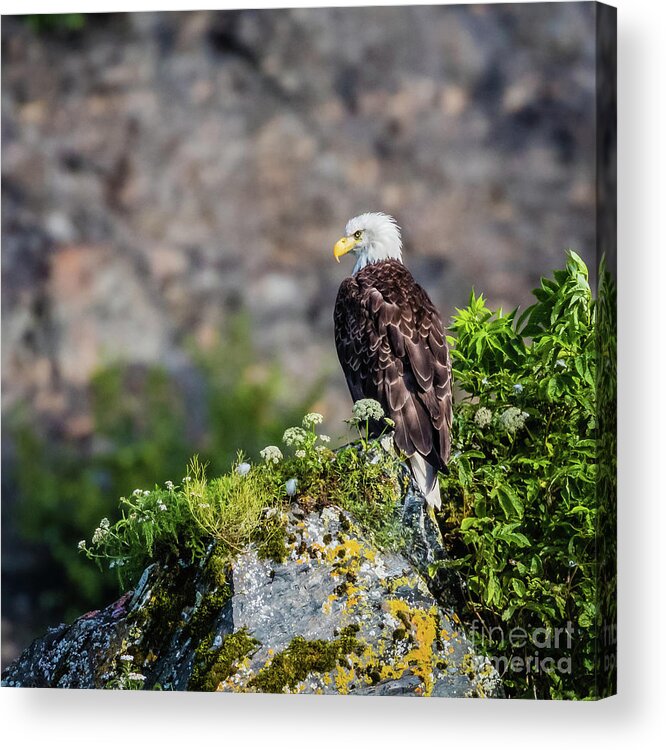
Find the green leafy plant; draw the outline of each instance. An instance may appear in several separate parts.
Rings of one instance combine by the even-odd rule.
[[[595,314],[585,263],[570,250],[565,267],[535,290],[536,302],[521,315],[490,311],[483,297],[472,294],[467,308],[458,310],[451,327],[454,382],[463,393],[456,403],[454,418],[454,450],[448,475],[441,482],[445,508],[444,529],[455,559],[445,565],[459,569],[464,580],[468,608],[481,644],[494,656],[509,692],[515,696],[587,698],[595,696],[595,651],[599,627],[595,585],[595,539],[597,460],[595,385],[596,345]]]
[[[229,559],[252,543],[257,545],[260,555],[283,559],[284,553],[285,505],[293,499],[312,507],[335,503],[353,511],[368,529],[385,542],[391,540],[398,523],[394,512],[399,496],[400,485],[393,460],[377,440],[366,437],[335,452],[328,448],[329,436],[317,434],[316,426],[324,419],[319,413],[307,413],[298,427],[289,427],[283,432],[282,442],[294,455],[286,457],[278,446],[268,445],[261,452],[262,462],[251,464],[239,453],[231,470],[215,478],[208,478],[205,467],[196,456],[191,460],[185,477],[177,484],[170,480],[150,490],[138,488],[119,501],[119,519],[114,523],[103,517],[89,541],[80,540],[77,548],[104,570],[115,570],[121,589],[136,581],[146,565],[155,560],[183,559],[191,561],[205,557],[212,541],[217,542],[217,559]],[[366,418],[355,415],[352,422],[357,425]]]

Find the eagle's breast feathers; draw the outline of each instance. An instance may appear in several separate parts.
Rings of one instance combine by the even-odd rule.
[[[434,468],[444,469],[449,457],[452,414],[451,373],[448,349],[441,319],[425,291],[419,286],[404,265],[396,259],[368,264],[355,275],[344,280],[339,289],[334,312],[336,349],[353,399],[372,398],[381,403],[386,413],[395,423],[395,442],[398,448],[408,456],[419,454]]]

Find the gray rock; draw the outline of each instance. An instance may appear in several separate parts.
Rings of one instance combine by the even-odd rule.
[[[395,550],[381,550],[348,512],[332,505],[307,511],[295,504],[286,515],[286,544],[283,562],[260,558],[257,546],[250,545],[229,562],[219,558],[215,544],[199,564],[150,565],[136,587],[107,608],[84,615],[69,626],[60,625],[36,641],[3,673],[4,686],[169,689],[333,694],[496,697],[502,693],[499,677],[486,658],[475,654],[454,612],[441,606],[428,585],[427,564],[442,554],[441,539],[423,499],[409,484],[402,510],[406,541]]]

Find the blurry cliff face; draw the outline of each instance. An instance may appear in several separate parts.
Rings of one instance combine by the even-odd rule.
[[[470,6],[132,14],[89,17],[79,32],[36,31],[19,18],[3,18],[3,152],[2,351],[3,409],[25,402],[43,418],[78,434],[87,430],[85,388],[93,370],[111,361],[159,362],[171,369],[188,367],[187,341],[206,348],[232,311],[247,309],[258,350],[278,360],[295,385],[311,382],[324,372],[329,380],[322,409],[335,425],[347,409],[347,393],[334,354],[331,312],[338,284],[350,268],[333,263],[332,247],[350,216],[371,209],[392,213],[404,229],[405,261],[447,318],[473,287],[508,307],[526,302],[539,276],[562,264],[564,248],[574,246],[591,266],[594,258],[594,17],[590,4],[526,6]]]

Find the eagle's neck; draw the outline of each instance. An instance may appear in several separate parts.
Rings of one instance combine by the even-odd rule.
[[[401,263],[402,261],[401,253],[399,249],[395,254],[387,255],[385,248],[377,249],[372,247],[358,254],[355,266],[352,271],[352,275],[356,275],[360,271],[368,265],[389,260],[396,260]]]

